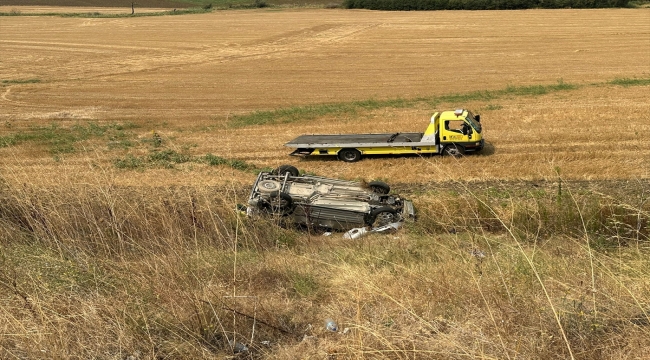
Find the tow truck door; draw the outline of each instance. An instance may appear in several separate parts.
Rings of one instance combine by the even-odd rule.
[[[460,118],[459,119],[449,120],[444,120],[441,127],[441,131],[440,138],[441,142],[466,142],[470,141],[471,129],[467,123],[465,123],[464,119]],[[469,129],[465,132],[468,134],[463,134],[463,127],[467,127]]]

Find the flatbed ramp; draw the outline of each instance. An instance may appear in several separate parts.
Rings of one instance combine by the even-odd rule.
[[[302,135],[286,143],[285,146],[297,148],[332,147],[341,147],[367,145],[372,146],[399,143],[418,143],[422,139],[423,133],[386,133],[384,134],[342,134],[320,135]]]

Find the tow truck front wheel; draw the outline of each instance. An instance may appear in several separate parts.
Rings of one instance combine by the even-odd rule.
[[[445,147],[443,151],[443,155],[446,155],[456,157],[462,157],[465,153],[465,152],[463,147],[458,145],[453,144]]]
[[[356,162],[360,160],[361,158],[361,152],[356,149],[343,149],[339,151],[338,156],[339,159],[346,162]]]

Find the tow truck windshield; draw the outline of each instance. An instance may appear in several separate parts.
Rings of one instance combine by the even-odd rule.
[[[480,123],[475,120],[474,115],[470,112],[468,110],[468,114],[466,118],[467,120],[477,133],[481,133],[482,128],[481,127]]]

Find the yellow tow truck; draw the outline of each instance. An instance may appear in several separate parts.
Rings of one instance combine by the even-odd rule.
[[[297,149],[289,155],[298,156],[317,156],[336,155],[341,160],[347,162],[355,162],[360,160],[362,156],[372,155],[401,154],[443,154],[457,157],[468,153],[477,152],[483,149],[484,143],[480,121],[480,115],[474,115],[471,111],[464,109],[434,113],[426,130],[422,133],[348,134],[302,135],[286,143],[285,146]]]

